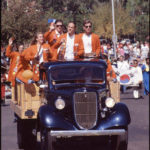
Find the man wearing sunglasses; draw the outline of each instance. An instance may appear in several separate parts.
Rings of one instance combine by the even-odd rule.
[[[81,43],[80,47],[83,48],[84,52],[84,57],[92,57],[96,56],[96,57],[100,55],[100,43],[99,36],[93,33],[92,32],[92,22],[89,20],[85,20],[83,23],[83,27],[84,33],[79,34],[79,37],[81,41]]]
[[[57,40],[60,36],[61,35],[63,34],[63,21],[61,20],[56,20],[55,23],[51,23],[49,27],[49,31],[47,31],[44,35],[45,40],[48,41],[49,45],[52,46],[56,43]]]

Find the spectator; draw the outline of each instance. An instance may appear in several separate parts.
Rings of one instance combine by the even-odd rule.
[[[141,59],[143,60],[147,58],[148,56],[149,51],[149,47],[147,42],[144,42],[144,44],[141,44]]]
[[[143,64],[142,69],[143,73],[143,77],[144,89],[144,95],[148,95],[150,93],[149,86],[149,78],[150,74],[149,65],[149,60],[150,58],[146,58],[146,64]]]

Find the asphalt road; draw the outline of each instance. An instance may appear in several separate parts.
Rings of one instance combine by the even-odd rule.
[[[130,112],[131,118],[131,123],[129,126],[129,137],[128,150],[149,150],[149,96],[144,96],[144,99],[141,99],[137,100],[133,99],[132,92],[131,90],[127,90],[125,94],[121,94],[121,102],[125,103],[128,107]],[[9,105],[7,106],[2,106],[1,109],[1,150],[19,150],[17,146],[17,138],[16,127],[16,123],[13,122],[14,118],[12,110],[11,110]]]

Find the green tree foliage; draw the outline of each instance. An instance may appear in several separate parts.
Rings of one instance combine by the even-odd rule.
[[[133,20],[135,27],[135,31],[136,39],[141,41],[145,41],[146,38],[149,34],[149,0],[128,0],[127,5],[127,9],[130,13],[133,19]]]
[[[92,6],[98,1],[96,0],[75,0],[77,1],[71,0],[64,0],[66,1],[60,0],[51,0],[50,5],[50,9],[45,9],[45,17],[43,18],[47,19],[52,17],[58,19],[62,19],[66,25],[69,21],[74,21],[76,23],[77,27],[77,32],[81,32],[82,30],[82,24],[84,19],[87,18],[88,18],[88,14],[92,12]],[[46,4],[42,4],[43,6],[43,8],[45,8],[44,5]]]
[[[106,38],[112,38],[113,33],[112,18],[112,9],[110,3],[99,3],[98,5],[94,7],[94,13],[90,15],[90,17],[94,25],[94,27],[95,31],[98,35],[103,36]],[[115,8],[115,21],[116,33],[119,38],[121,35],[132,34],[134,33],[134,29],[132,24],[132,20],[130,16],[127,12],[121,5],[117,5]]]
[[[13,4],[9,9],[2,7],[1,12],[2,12],[1,25],[1,42],[3,43],[7,43],[8,39],[12,36],[14,36],[18,42],[25,42],[31,39],[35,33],[39,30],[41,30],[46,27],[44,23],[40,21],[41,17],[41,13],[40,8],[38,5],[31,7],[31,5],[28,1],[24,1],[22,2]]]

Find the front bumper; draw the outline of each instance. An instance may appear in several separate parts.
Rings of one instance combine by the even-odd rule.
[[[69,137],[82,136],[102,136],[106,135],[104,136],[108,135],[106,136],[117,135],[124,135],[126,131],[124,130],[126,129],[114,129],[112,130],[97,130],[99,131],[95,130],[82,130],[70,131],[72,130],[66,131],[57,131],[51,130],[50,132],[50,136],[58,138],[62,137],[71,138]]]

